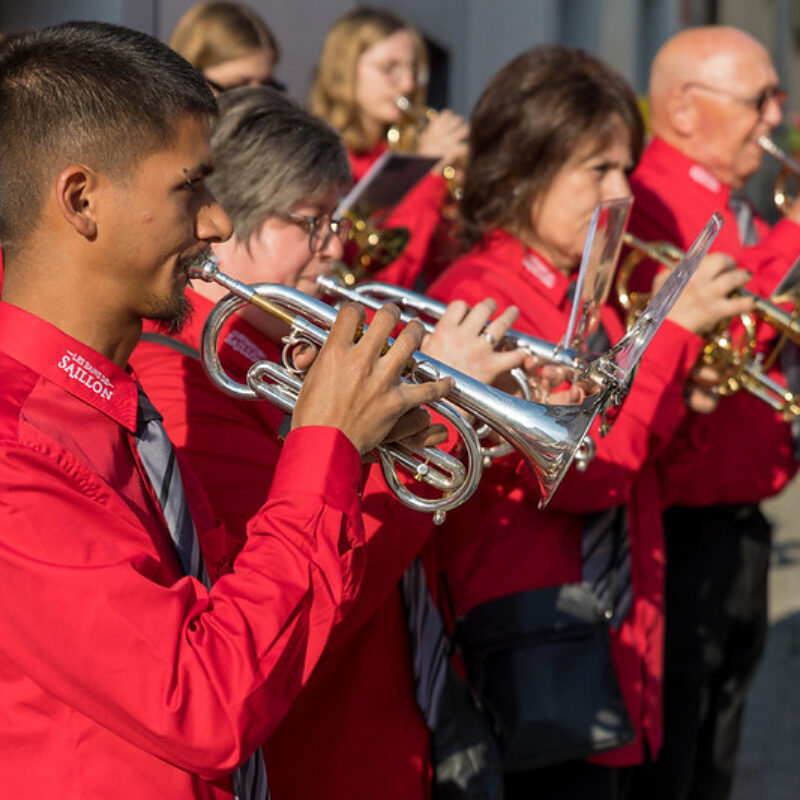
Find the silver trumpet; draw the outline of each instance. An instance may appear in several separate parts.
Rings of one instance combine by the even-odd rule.
[[[359,283],[352,287],[344,287],[333,275],[323,275],[316,280],[326,294],[341,299],[359,302],[368,307],[375,310],[385,303],[390,302],[398,306],[402,313],[401,320],[405,322],[420,315],[435,320],[440,319],[448,304],[431,298],[426,295],[394,285],[377,281],[367,281]],[[536,337],[509,329],[497,345],[504,349],[522,349],[547,363],[583,372],[590,362],[576,351]],[[420,320],[429,334],[435,326],[424,320]]]
[[[263,283],[247,285],[221,272],[214,258],[209,257],[191,270],[191,277],[223,285],[230,293],[216,305],[207,319],[202,336],[200,357],[211,380],[226,393],[245,399],[267,398],[287,412],[292,412],[302,382],[291,362],[291,351],[300,343],[323,345],[338,313],[332,306],[296,290],[281,285]],[[448,399],[457,408],[478,418],[517,449],[534,472],[540,491],[539,507],[543,507],[553,494],[603,403],[599,394],[574,405],[550,406],[529,402],[486,385],[418,352],[412,356],[404,379],[415,382],[451,377],[455,385]],[[442,522],[446,511],[466,501],[478,485],[482,472],[481,447],[474,430],[459,412],[446,403],[439,402],[430,406],[453,424],[462,438],[468,464],[451,465],[452,457],[434,448],[412,451],[399,444],[383,445],[376,449],[388,484],[401,501],[415,510],[432,512],[436,523]],[[284,339],[283,364],[256,361],[248,371],[245,385],[234,380],[222,370],[217,351],[219,334],[228,317],[249,303],[283,321],[290,330]],[[410,469],[415,477],[442,491],[443,497],[433,499],[420,497],[406,488],[396,475],[397,464]],[[441,462],[452,472],[443,478],[436,469]]]
[[[352,287],[345,287],[333,275],[322,275],[316,281],[325,294],[338,299],[358,302],[375,311],[386,302],[392,302],[401,309],[401,321],[406,323],[419,315],[435,320],[440,319],[446,308],[446,304],[419,293],[394,285],[377,281],[362,282]],[[575,351],[527,334],[509,329],[497,345],[505,349],[522,349],[546,363],[568,368],[577,376],[587,373],[589,362]],[[574,458],[576,468],[581,472],[587,468],[595,452],[595,446],[591,438],[586,437],[579,446]],[[483,447],[484,466],[488,466],[494,459],[507,455],[513,449],[509,443]],[[526,400],[531,400],[532,396],[527,376],[522,369],[514,369],[511,373]],[[424,319],[419,319],[428,334],[433,331],[434,325]],[[477,429],[478,437],[483,438],[487,433],[487,427]]]

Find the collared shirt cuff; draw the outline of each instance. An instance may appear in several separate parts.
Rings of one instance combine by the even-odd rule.
[[[270,493],[273,497],[283,493],[291,494],[301,488],[302,492],[324,497],[327,504],[346,512],[350,510],[354,497],[358,495],[362,480],[362,465],[358,451],[344,434],[336,428],[323,426],[303,426],[290,431],[283,446],[273,479]],[[302,478],[302,487],[298,487],[298,476]]]

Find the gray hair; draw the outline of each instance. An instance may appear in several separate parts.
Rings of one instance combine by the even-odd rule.
[[[349,160],[338,135],[323,121],[313,116],[283,94],[267,87],[235,89],[222,94],[219,99],[220,117],[212,133],[211,143],[215,158],[215,170],[207,183],[233,222],[237,238],[246,244],[264,220],[272,214],[290,211],[303,201],[308,201],[333,188],[345,192],[352,182]]]

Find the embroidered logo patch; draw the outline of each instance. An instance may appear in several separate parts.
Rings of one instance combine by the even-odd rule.
[[[546,288],[551,289],[555,286],[556,278],[551,269],[532,253],[528,253],[523,259],[523,265],[531,275],[541,282]]]
[[[227,336],[224,343],[229,346],[234,350],[247,359],[253,361],[258,361],[266,359],[266,355],[250,338],[238,331],[231,331]]]
[[[111,400],[114,389],[113,383],[98,369],[92,365],[89,361],[79,354],[68,350],[58,363],[58,367],[73,379],[83,384],[96,394],[107,400]]]
[[[693,164],[689,170],[689,175],[692,180],[713,192],[718,192],[721,186],[718,180],[704,168],[697,164]]]

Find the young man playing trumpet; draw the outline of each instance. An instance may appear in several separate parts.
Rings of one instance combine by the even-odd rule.
[[[762,652],[767,624],[766,594],[771,528],[759,509],[758,502],[780,491],[796,471],[789,425],[766,404],[744,391],[717,400],[699,374],[694,396],[705,394],[705,414],[690,413],[667,455],[682,454],[683,461],[664,461],[662,475],[668,509],[664,517],[667,555],[666,608],[665,727],[664,748],[642,798],[717,800],[729,796],[745,694]],[[721,211],[726,222],[712,249],[727,253],[752,276],[747,288],[767,298],[800,253],[800,204],[796,204],[787,218],[770,228],[736,193],[758,168],[764,155],[758,142],[780,123],[785,95],[766,49],[748,35],[731,27],[707,27],[684,31],[667,42],[656,55],[650,74],[650,103],[653,136],[630,182],[636,199],[630,228],[640,238],[687,248],[699,223],[713,211]],[[774,339],[775,331],[763,324],[758,327],[759,343]],[[777,369],[769,375],[782,382]]]
[[[274,797],[303,799],[310,797],[417,800],[431,796],[430,734],[416,698],[407,614],[397,582],[430,536],[431,519],[396,502],[376,465],[369,473],[361,501],[367,537],[365,577],[354,606],[311,680],[264,746]],[[346,154],[336,132],[282,95],[268,89],[241,89],[220,95],[221,116],[211,136],[216,168],[208,183],[234,222],[235,232],[229,241],[213,244],[222,270],[245,282],[272,281],[316,295],[316,281],[342,253],[343,230],[330,216],[351,178]],[[132,359],[139,377],[163,413],[169,434],[200,476],[215,509],[241,544],[246,539],[245,521],[258,505],[263,488],[273,480],[283,445],[280,431],[283,414],[267,402],[249,403],[223,394],[208,381],[198,360],[173,348],[199,348],[203,322],[225,290],[196,281],[189,293],[196,311],[186,327],[172,338],[141,342]],[[256,309],[226,326],[219,339],[221,364],[239,381],[254,360],[280,361],[280,328]],[[479,364],[485,381],[521,363],[520,353],[496,353],[479,334],[495,307],[484,302],[461,324],[440,335]],[[500,339],[516,313],[512,310],[490,325],[489,332]]]
[[[55,797],[262,798],[268,796],[258,749],[302,686],[360,587],[365,555],[359,496],[360,456],[378,444],[406,411],[445,395],[448,381],[413,386],[399,377],[422,335],[419,326],[408,326],[385,356],[379,356],[397,314],[381,311],[358,344],[353,339],[364,314],[345,307],[306,379],[266,503],[256,509],[231,571],[225,534],[197,482],[167,441],[158,416],[127,365],[146,318],[176,326],[186,314],[187,270],[210,245],[230,237],[230,222],[205,185],[214,165],[207,135],[217,104],[201,76],[163,44],[136,32],[100,23],[72,23],[20,37],[0,54],[0,234],[6,255],[4,297],[0,307],[0,514],[3,533],[0,549],[0,688],[3,722],[0,732],[0,781],[9,797],[37,793]]]

